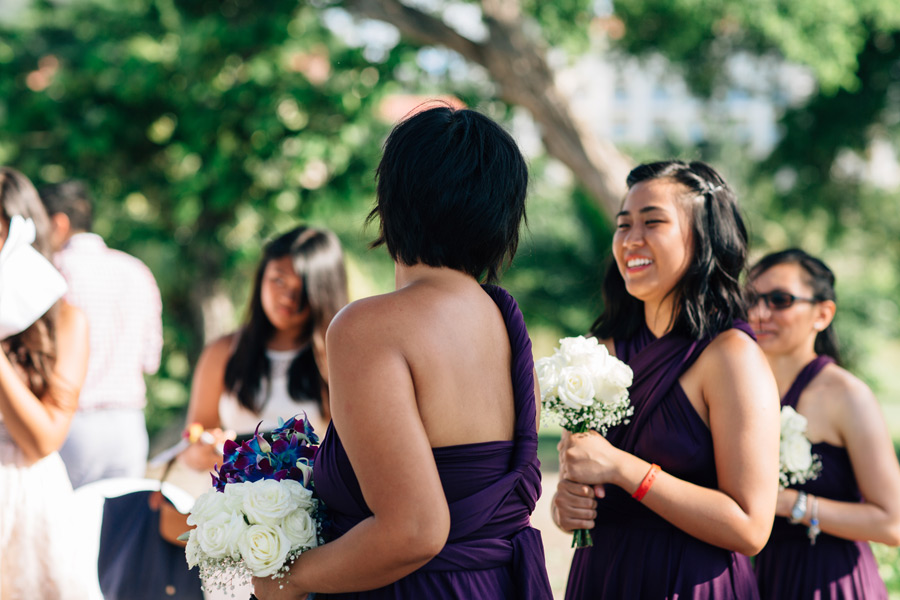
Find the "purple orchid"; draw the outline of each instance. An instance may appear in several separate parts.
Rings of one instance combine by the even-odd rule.
[[[319,439],[306,418],[299,419],[295,416],[283,423],[279,418],[279,427],[265,434],[259,432],[260,422],[252,438],[240,444],[230,440],[224,443],[223,464],[216,468],[216,474],[212,476],[213,484],[219,492],[223,492],[225,486],[229,483],[251,482],[263,479],[272,479],[279,481],[286,479],[296,480],[308,488],[310,482],[312,469],[317,452]]]

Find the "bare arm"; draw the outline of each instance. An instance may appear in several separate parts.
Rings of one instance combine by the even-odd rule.
[[[210,430],[218,442],[223,441],[225,436],[220,427],[219,404],[224,388],[225,367],[232,351],[232,336],[226,336],[208,345],[202,352],[195,369],[192,381],[190,402],[187,413],[187,426],[197,422],[206,430]],[[222,455],[218,448],[218,443],[214,444],[197,442],[184,450],[180,457],[188,466],[199,471],[209,470],[222,461]]]
[[[259,598],[295,598],[307,592],[348,592],[378,588],[400,579],[425,564],[441,550],[449,534],[449,511],[426,432],[419,414],[412,377],[398,337],[391,329],[395,320],[377,312],[373,313],[357,303],[344,309],[328,329],[327,340],[333,419],[361,487],[366,502],[373,514],[336,540],[303,554],[293,565],[283,591],[270,579],[254,579]]]
[[[896,546],[900,544],[900,469],[890,436],[876,398],[865,384],[844,372],[844,381],[834,386],[843,397],[833,404],[836,409],[831,417],[834,426],[840,433],[850,457],[856,480],[865,501],[861,503],[836,501],[817,497],[819,526],[823,532],[846,539],[872,541]],[[797,497],[796,490],[786,490],[780,494],[778,514],[787,516]],[[807,513],[802,522],[808,526],[811,519],[811,506],[808,506]]]
[[[736,332],[726,332],[713,342],[694,367],[702,370],[702,393],[709,410],[709,423],[713,441],[719,489],[704,488],[664,472],[659,474],[642,502],[663,518],[692,536],[716,546],[750,555],[757,553],[768,539],[774,514],[777,486],[779,424],[779,406],[776,385],[762,352],[750,339]],[[646,461],[613,447],[595,432],[589,435],[573,435],[563,444],[561,477],[571,482],[561,482],[557,493],[554,511],[558,525],[566,529],[594,525],[588,517],[594,505],[577,501],[588,485],[569,485],[574,482],[591,485],[612,483],[631,493],[637,489],[650,467]]]
[[[190,400],[187,415],[187,424],[199,423],[207,429],[213,429],[220,426],[219,413],[219,402],[224,390],[224,382],[225,368],[231,353],[232,341],[232,336],[227,336],[213,342],[204,349],[199,358],[193,375]]]
[[[324,332],[317,329],[313,333],[312,340],[315,363],[319,372],[321,385],[322,415],[323,419],[326,424],[331,421],[330,396],[328,382],[328,367],[325,346]]]
[[[48,385],[48,389],[39,399],[32,391],[16,370],[5,353],[0,353],[0,410],[12,438],[30,460],[36,461],[59,449],[65,441],[72,418],[77,408],[79,394],[86,375],[89,348],[87,320],[78,308],[62,303],[56,325],[57,358]]]

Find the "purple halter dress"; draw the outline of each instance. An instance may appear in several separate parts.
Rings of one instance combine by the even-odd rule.
[[[317,594],[317,599],[416,600],[467,600],[471,599],[548,600],[552,599],[540,532],[530,526],[530,516],[541,493],[539,462],[537,456],[536,414],[531,344],[518,304],[505,290],[494,286],[482,286],[501,309],[508,330],[512,351],[511,371],[515,401],[516,420],[514,440],[489,442],[434,448],[433,452],[450,510],[451,524],[448,542],[440,553],[426,565],[395,583],[372,591],[336,594]],[[331,525],[326,537],[335,539],[371,515],[336,429],[331,425],[318,452],[314,475],[317,492],[327,507]]]
[[[761,597],[767,600],[809,600],[847,599],[883,600],[888,597],[886,588],[878,573],[878,568],[868,542],[846,540],[823,533],[818,534],[815,545],[810,544],[806,526],[801,524],[793,525],[784,517],[776,517],[769,542],[756,558],[755,566]],[[823,468],[818,478],[803,484],[790,487],[821,497],[846,502],[860,502],[862,499],[846,449],[821,442],[812,445],[812,451],[820,456]],[[782,400],[782,405],[795,408],[804,389],[826,366],[834,361],[829,356],[818,356],[801,371]]]
[[[593,547],[575,550],[565,600],[628,599],[658,600],[667,599],[758,599],[758,593],[749,558],[698,540],[661,518],[618,486],[607,485],[605,498],[598,500],[597,517],[592,531]],[[616,343],[616,355],[631,366],[635,376],[630,392],[635,413],[630,423],[610,429],[606,438],[615,446],[662,467],[668,473],[701,486],[716,488],[717,482],[711,433],[694,409],[677,380],[711,342],[711,338],[699,340],[668,334],[658,339],[645,327],[632,339]],[[736,321],[734,327],[753,335],[746,323]]]

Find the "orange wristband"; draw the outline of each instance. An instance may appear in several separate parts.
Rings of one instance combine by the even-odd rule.
[[[657,464],[653,463],[637,489],[632,496],[636,500],[640,502],[649,490],[654,482],[657,474],[661,469]]]

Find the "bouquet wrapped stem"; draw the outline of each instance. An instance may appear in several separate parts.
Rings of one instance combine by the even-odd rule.
[[[556,423],[571,433],[581,433],[594,430],[605,436],[610,427],[627,423],[634,410],[629,401],[628,390],[633,378],[632,370],[625,363],[610,355],[605,347],[594,338],[587,339],[581,336],[560,339],[560,345],[552,356],[537,360],[536,365],[541,392],[544,421]],[[572,546],[578,548],[592,546],[592,539],[589,530],[580,529],[574,532]]]
[[[589,547],[593,545],[593,541],[589,530],[585,529],[578,529],[573,532],[573,539],[571,545],[574,548],[578,548]]]

